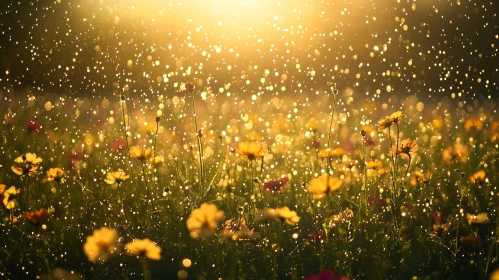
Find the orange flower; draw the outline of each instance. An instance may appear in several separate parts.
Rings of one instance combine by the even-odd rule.
[[[139,159],[140,161],[144,161],[148,158],[152,156],[153,152],[150,148],[135,146],[134,146],[130,148],[130,157]]]
[[[23,215],[24,218],[30,223],[34,225],[38,225],[43,223],[47,220],[49,215],[49,211],[45,208],[41,208],[37,211],[25,212]]]
[[[418,145],[415,140],[405,139],[397,146],[392,146],[392,150],[389,154],[390,156],[395,155],[400,156],[405,159],[410,159],[411,157],[411,153],[415,153],[418,149]]]
[[[469,177],[469,181],[472,183],[476,183],[481,185],[482,184],[485,182],[486,177],[486,173],[482,170],[480,170]]]
[[[267,151],[266,149],[261,143],[257,142],[240,142],[236,151],[236,153],[240,155],[240,156],[249,160],[254,160],[259,157],[262,157]]]
[[[328,193],[328,192],[332,192],[340,188],[343,183],[343,181],[337,177],[329,176],[325,174],[321,176],[313,179],[309,182],[308,186],[308,190],[313,194],[315,199],[320,199],[324,197],[324,195]]]

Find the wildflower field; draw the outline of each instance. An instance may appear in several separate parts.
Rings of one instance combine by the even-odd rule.
[[[426,278],[431,279],[486,278],[498,265],[497,232],[497,166],[499,123],[495,114],[497,99],[477,100],[468,104],[447,98],[428,110],[413,96],[394,104],[385,104],[375,113],[366,114],[348,102],[349,90],[339,94],[334,88],[318,95],[313,103],[290,97],[255,100],[250,104],[209,96],[204,100],[192,84],[184,84],[173,98],[158,96],[157,105],[145,109],[125,94],[112,99],[54,99],[50,96],[31,98],[4,95],[1,164],[2,223],[0,268],[5,278],[57,277],[64,272],[64,279],[116,277],[126,279],[296,279],[331,270],[338,279]],[[316,113],[319,106],[323,110],[330,113]]]
[[[499,163],[499,74],[497,1],[481,0],[355,0],[230,1],[192,0],[50,0],[6,1],[0,2],[0,279],[266,279],[346,280],[351,279],[499,279]]]

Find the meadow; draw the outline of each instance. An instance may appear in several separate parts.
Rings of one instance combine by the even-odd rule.
[[[148,99],[127,89],[108,97],[80,98],[41,93],[18,94],[6,89],[0,93],[2,116],[0,158],[0,279],[217,279],[499,279],[498,227],[498,169],[499,122],[496,97],[484,96],[464,99],[454,96],[442,96],[426,102],[415,95],[374,98],[361,97],[350,89],[329,88],[309,94],[265,96],[228,97],[190,83],[183,83],[170,92]]]

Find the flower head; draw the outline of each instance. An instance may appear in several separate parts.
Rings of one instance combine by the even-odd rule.
[[[391,127],[391,125],[395,123],[396,124],[400,123],[401,120],[407,116],[400,111],[398,111],[393,113],[389,116],[385,117],[385,119],[382,119],[378,124],[378,130],[381,131],[382,131],[387,128]]]
[[[267,182],[264,184],[264,188],[268,191],[274,192],[272,191],[278,191],[282,190],[289,180],[289,177],[285,176],[277,180],[271,180]]]
[[[40,208],[40,209],[36,211],[26,212],[23,215],[24,218],[30,223],[34,225],[39,225],[43,223],[48,219],[49,215],[49,211],[45,208]]]
[[[84,252],[88,258],[92,262],[101,261],[105,261],[113,252],[117,250],[118,233],[116,229],[112,229],[107,227],[103,227],[100,229],[94,230],[92,235],[86,238],[86,242],[83,247]]]
[[[13,186],[12,186],[8,189],[3,191],[3,203],[6,208],[10,210],[11,209],[15,208],[17,204],[17,201],[14,196],[19,194],[20,193],[20,189],[17,189]]]
[[[484,183],[486,178],[486,174],[485,171],[481,170],[469,177],[469,181],[472,183],[476,183],[480,185]]]
[[[389,154],[390,156],[394,155],[402,157],[400,158],[408,159],[412,158],[411,154],[417,152],[418,150],[418,145],[415,140],[407,139],[405,139],[401,141],[401,143],[397,146],[393,146],[391,151]]]
[[[300,218],[295,211],[290,210],[288,207],[280,207],[282,208],[277,208],[276,211],[279,219],[285,223],[289,225],[294,225],[298,223],[300,219]]]
[[[11,167],[11,168],[14,173],[21,176],[22,175],[27,175],[32,177],[39,174],[38,173],[39,164],[43,161],[42,159],[36,156],[36,154],[32,153],[26,153],[26,154],[19,157],[13,161],[17,164]]]
[[[242,157],[248,160],[254,160],[257,158],[261,157],[266,154],[267,150],[266,149],[261,143],[257,142],[240,142],[236,151],[236,153],[240,155]]]
[[[52,181],[59,182],[64,182],[64,170],[63,170],[59,168],[50,168],[46,173],[46,178],[42,181],[45,182],[54,182]]]
[[[328,192],[332,192],[340,188],[343,183],[342,180],[337,177],[329,176],[325,174],[321,176],[313,179],[308,183],[308,190],[313,194],[315,199],[320,199],[324,197],[324,195],[328,193]]]
[[[469,225],[474,224],[480,224],[489,223],[490,221],[488,217],[487,213],[482,213],[475,215],[467,213],[467,215],[466,215]]]
[[[126,175],[123,171],[119,170],[120,171],[108,172],[107,173],[105,181],[108,184],[112,185],[116,184],[120,185],[123,181],[129,178],[131,176]]]
[[[140,161],[144,161],[148,158],[152,156],[153,152],[150,148],[136,146],[132,146],[130,149],[130,157],[139,159]]]
[[[204,238],[209,236],[213,234],[218,224],[224,217],[224,212],[218,209],[215,204],[209,204],[205,203],[201,205],[201,207],[193,210],[187,221],[187,227],[189,230],[192,238]]]
[[[145,238],[146,239],[135,239],[131,242],[126,244],[125,247],[126,250],[129,255],[134,255],[138,256],[143,255],[150,259],[155,260],[160,260],[161,258],[161,248],[149,239]]]
[[[386,173],[386,170],[383,166],[381,161],[369,161],[367,164],[367,171],[369,175],[375,175],[373,174],[382,175]]]

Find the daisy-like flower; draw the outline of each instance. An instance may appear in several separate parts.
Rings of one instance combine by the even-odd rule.
[[[201,205],[201,207],[193,210],[187,221],[187,227],[189,230],[192,238],[204,238],[212,235],[215,231],[218,224],[224,217],[224,212],[218,209],[215,204],[209,204],[205,203]]]
[[[467,215],[466,215],[469,225],[474,224],[482,224],[489,223],[490,221],[488,217],[487,213],[481,213],[476,215],[467,213]]]
[[[486,174],[485,171],[481,170],[469,177],[469,181],[472,183],[476,183],[481,185],[482,184],[484,183],[486,178]]]
[[[396,124],[400,123],[401,120],[407,116],[400,111],[398,111],[393,113],[392,113],[389,118],[391,119],[392,123],[396,123]]]
[[[343,157],[346,153],[345,152],[342,148],[336,148],[334,149],[328,148],[320,151],[318,155],[321,158],[339,158]]]
[[[380,175],[382,175],[386,173],[386,169],[384,167],[383,169],[382,162],[380,161],[370,161],[367,163],[367,167],[368,175],[372,175],[371,176],[375,174]]]
[[[145,160],[153,155],[153,153],[152,149],[144,147],[134,146],[133,145],[130,149],[130,157],[139,159],[141,161],[145,161]]]
[[[22,175],[27,175],[33,177],[37,175],[38,175],[38,171],[39,165],[43,160],[40,158],[35,155],[37,154],[31,153],[26,153],[26,154],[19,157],[13,161],[17,164],[11,167],[11,168],[14,173],[21,176]]]
[[[48,219],[49,215],[49,211],[45,208],[40,208],[40,209],[36,211],[26,212],[23,215],[24,218],[30,223],[34,225],[39,225],[43,223]]]
[[[288,207],[280,207],[282,208],[277,208],[276,211],[279,219],[285,223],[289,225],[294,225],[298,223],[300,219],[300,218],[295,211],[290,210]]]
[[[320,199],[324,197],[328,192],[332,192],[340,188],[343,183],[342,180],[337,177],[329,176],[325,174],[321,176],[313,179],[308,183],[308,190],[314,195],[314,199]]]
[[[105,182],[108,184],[112,185],[116,184],[119,185],[125,180],[129,178],[131,176],[126,175],[123,171],[119,170],[120,171],[108,172],[107,171]]]
[[[411,153],[416,153],[418,150],[418,145],[415,140],[407,139],[405,139],[401,141],[401,142],[398,146],[394,146],[393,145],[392,150],[389,154],[390,156],[394,155],[402,157],[400,158],[408,159],[412,158]]]
[[[86,242],[83,246],[84,252],[88,258],[90,262],[103,261],[107,260],[112,253],[117,250],[117,246],[118,234],[117,230],[106,227],[100,228],[102,229],[94,230],[92,235],[86,238]]]
[[[425,172],[427,173],[425,174],[419,170],[415,170],[414,175],[411,179],[411,184],[415,186],[419,183],[417,182],[428,182],[431,178],[431,172],[429,171]]]
[[[236,153],[240,155],[242,157],[248,160],[254,160],[257,158],[261,157],[266,154],[267,150],[266,149],[261,143],[257,142],[240,142],[236,151]]]
[[[391,127],[391,125],[395,123],[396,124],[400,123],[401,120],[407,116],[400,111],[396,111],[398,112],[395,112],[381,120],[378,124],[378,130],[381,131],[382,131],[387,128]]]
[[[391,127],[392,123],[393,123],[390,117],[386,117],[386,118],[379,121],[378,126],[378,131],[382,132],[385,129]]]
[[[63,170],[59,168],[50,168],[46,173],[46,178],[42,181],[45,182],[64,182],[64,170]]]
[[[161,253],[162,249],[148,238],[144,238],[146,239],[135,239],[131,242],[126,244],[125,247],[126,250],[129,255],[142,256],[144,256],[150,259],[155,260],[160,260],[161,258]]]
[[[18,195],[20,193],[20,189],[17,189],[13,186],[12,185],[9,189],[5,190],[4,191],[2,195],[3,195],[3,203],[6,208],[10,210],[11,209],[15,208],[17,204],[17,201],[14,196]]]

